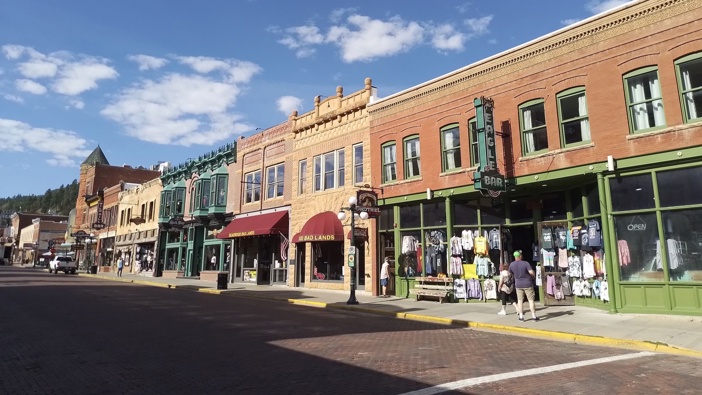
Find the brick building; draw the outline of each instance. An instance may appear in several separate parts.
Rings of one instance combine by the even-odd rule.
[[[11,215],[10,218],[11,228],[13,233],[10,236],[13,244],[12,249],[12,263],[19,263],[27,259],[25,252],[30,251],[33,247],[27,247],[27,251],[24,250],[23,243],[35,243],[39,238],[39,230],[34,232],[35,227],[33,223],[35,219],[42,221],[58,223],[67,222],[69,217],[68,216],[28,213],[19,212]],[[24,229],[30,230],[31,234],[21,235]],[[47,241],[44,239],[43,249],[48,248]],[[55,237],[60,239],[60,236]]]
[[[408,295],[417,278],[442,273],[455,278],[483,275],[483,261],[474,260],[475,249],[464,245],[451,254],[451,237],[460,242],[479,235],[495,236],[496,248],[488,248],[487,257],[495,264],[509,262],[512,251],[523,250],[525,258],[534,264],[557,257],[555,267],[537,267],[544,278],[539,294],[544,304],[579,303],[625,312],[670,312],[700,315],[702,299],[702,190],[695,181],[702,175],[702,32],[697,20],[702,10],[702,2],[694,0],[649,0],[629,3],[375,102],[369,105],[371,139],[372,185],[383,185],[383,214],[379,223],[379,244],[390,248],[396,259],[397,295]],[[592,230],[587,246],[565,246],[566,254],[545,239],[560,227],[577,236],[579,226]],[[550,274],[579,287],[584,283],[596,290],[555,302],[545,281]],[[506,189],[497,196],[475,190],[475,172],[488,173],[497,170],[506,181]],[[483,117],[475,111],[484,103],[493,103],[494,145],[482,126]],[[494,147],[496,169],[488,169],[490,152]],[[609,286],[609,301],[603,300],[602,284]],[[567,261],[580,260],[572,272]],[[473,99],[490,98],[477,104]]]
[[[301,115],[293,114],[292,127],[292,163],[294,167],[291,184],[292,196],[290,219],[291,239],[290,259],[294,259],[295,264],[289,267],[289,285],[294,286],[342,290],[350,288],[350,272],[346,265],[349,240],[350,222],[347,218],[344,225],[336,216],[343,207],[349,206],[348,198],[355,195],[360,188],[370,184],[370,174],[369,119],[366,107],[376,94],[370,78],[366,78],[364,88],[344,97],[342,87],[337,87],[336,95],[323,99],[316,97],[313,110]],[[375,238],[366,236],[372,233],[373,220],[357,221],[358,232],[355,244],[359,251],[356,267],[358,290],[369,289],[376,281],[373,275],[375,242]]]
[[[231,175],[227,208],[229,225],[217,236],[222,240],[231,240],[224,259],[231,259],[230,281],[235,282],[242,281],[260,284],[287,283],[287,241],[289,237],[289,210],[294,187],[292,180],[292,145],[291,122],[287,121],[248,137],[241,137],[237,142],[238,160],[230,165],[229,171]]]

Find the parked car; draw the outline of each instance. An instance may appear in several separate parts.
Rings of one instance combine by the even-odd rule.
[[[77,264],[75,260],[71,257],[67,256],[58,256],[49,262],[49,273],[53,273],[57,274],[60,270],[67,274],[70,272],[71,274],[75,274],[77,269]]]

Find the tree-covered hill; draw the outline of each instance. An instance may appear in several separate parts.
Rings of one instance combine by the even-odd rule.
[[[36,213],[49,214],[68,215],[71,210],[75,208],[79,187],[77,179],[73,181],[70,185],[62,185],[57,189],[49,189],[42,195],[17,195],[7,198],[0,198],[0,210],[6,210]]]

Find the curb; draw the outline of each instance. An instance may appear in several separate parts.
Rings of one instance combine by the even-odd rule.
[[[78,275],[95,278],[174,289],[186,290],[218,295],[225,294],[245,298],[282,302],[290,304],[330,309],[353,311],[399,319],[430,323],[482,330],[568,342],[578,344],[583,344],[661,353],[702,359],[702,352],[674,346],[663,343],[638,340],[612,338],[540,329],[526,328],[514,326],[485,323],[410,313],[392,312],[372,308],[349,305],[343,305],[300,299],[267,297],[249,294],[240,294],[209,288],[200,288],[142,280],[135,280],[81,273]]]

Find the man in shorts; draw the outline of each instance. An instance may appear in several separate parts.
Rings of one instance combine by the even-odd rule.
[[[523,308],[523,300],[525,295],[528,301],[530,310],[534,321],[539,321],[539,319],[536,315],[535,310],[534,295],[534,283],[535,273],[531,266],[528,262],[522,260],[522,255],[520,250],[514,252],[515,260],[509,265],[509,272],[513,275],[517,298],[517,309],[519,317],[519,321],[524,321]]]
[[[387,293],[387,289],[389,281],[389,272],[390,258],[386,257],[381,267],[380,278],[381,285],[382,289],[382,293],[381,297],[390,297]]]

